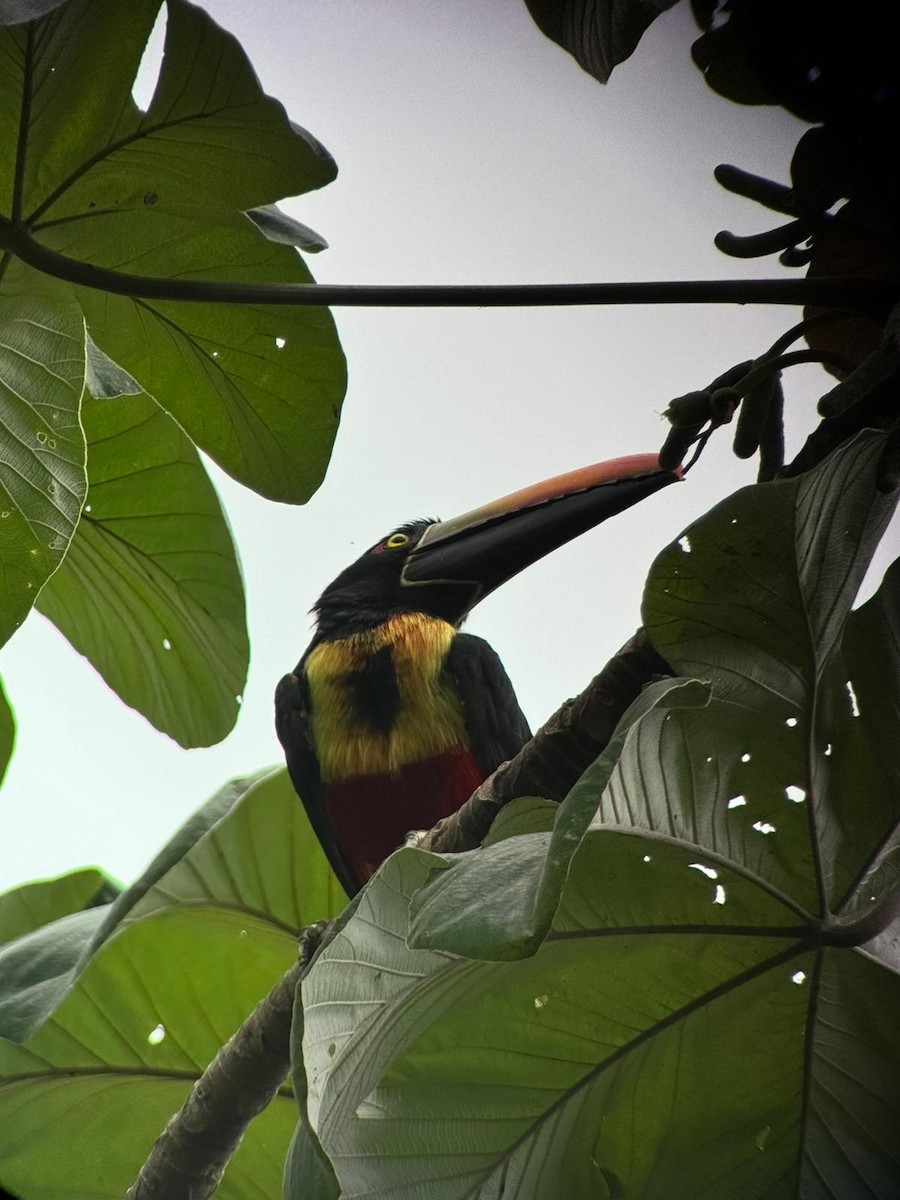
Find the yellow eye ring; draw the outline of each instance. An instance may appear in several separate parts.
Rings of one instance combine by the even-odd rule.
[[[408,534],[401,532],[395,532],[388,537],[384,544],[386,548],[393,549],[401,547],[407,544],[410,539]]]

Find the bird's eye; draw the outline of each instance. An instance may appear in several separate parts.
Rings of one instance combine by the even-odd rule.
[[[410,539],[408,534],[401,532],[395,532],[388,537],[384,543],[386,548],[393,549],[401,547],[407,544]]]

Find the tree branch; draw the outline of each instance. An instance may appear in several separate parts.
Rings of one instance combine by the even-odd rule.
[[[744,304],[749,303],[852,308],[874,313],[880,320],[897,298],[897,285],[891,281],[844,278],[577,283],[556,284],[412,285],[268,284],[150,277],[120,272],[69,258],[35,241],[27,228],[0,217],[0,250],[7,250],[37,270],[71,283],[131,297],[157,300],[277,305],[393,307],[502,307],[575,305]]]
[[[657,676],[673,674],[670,666],[657,654],[644,630],[640,629],[578,696],[562,705],[513,759],[501,765],[473,794],[457,812],[443,819],[415,843],[420,847],[437,852],[457,852],[478,848],[501,808],[516,798],[535,795],[560,802],[583,772],[605,748],[622,716],[647,683]]]

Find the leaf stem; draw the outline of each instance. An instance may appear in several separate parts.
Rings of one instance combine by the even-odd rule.
[[[496,307],[596,305],[741,304],[754,303],[853,307],[865,311],[883,309],[896,300],[897,286],[889,281],[839,278],[748,280],[648,281],[547,284],[467,284],[459,285],[271,284],[149,277],[116,271],[70,258],[38,243],[23,225],[0,217],[0,250],[9,250],[33,268],[70,283],[132,297],[172,301],[241,304],[384,307]]]

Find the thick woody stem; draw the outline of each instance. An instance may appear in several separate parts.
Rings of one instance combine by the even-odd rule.
[[[437,852],[457,852],[479,847],[500,809],[515,798],[535,795],[560,802],[583,772],[605,748],[620,718],[645,685],[658,675],[672,675],[671,669],[653,648],[645,631],[641,628],[578,696],[564,703],[513,759],[501,765],[455,814],[443,819],[416,844]]]

